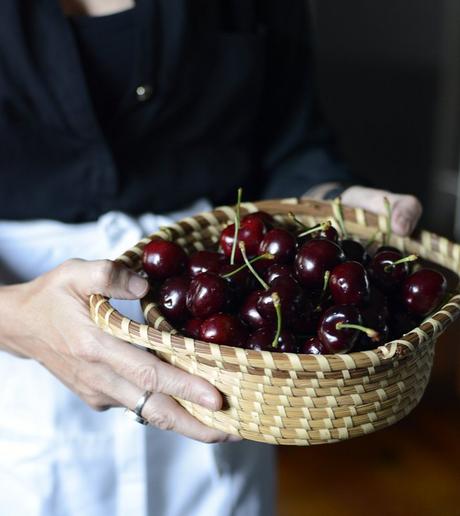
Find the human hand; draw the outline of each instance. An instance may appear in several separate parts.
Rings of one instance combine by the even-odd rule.
[[[214,387],[203,379],[185,372],[162,361],[157,357],[105,333],[97,327],[89,317],[87,302],[89,294],[99,294],[118,299],[138,299],[143,297],[148,289],[148,282],[118,263],[107,260],[87,261],[73,259],[66,261],[62,265],[30,282],[0,289],[0,308],[2,312],[0,331],[2,345],[8,351],[19,356],[35,359],[49,370],[93,409],[100,410],[118,406],[134,408],[138,400],[145,391],[153,392],[144,406],[142,414],[149,423],[162,429],[174,431],[203,442],[219,442],[239,439],[203,425],[183,409],[171,396],[202,405],[212,410],[219,410],[222,405],[222,397]]]
[[[342,193],[341,197],[343,204],[368,210],[377,214],[385,214],[384,198],[387,197],[392,207],[392,230],[397,234],[403,236],[407,236],[413,231],[421,216],[422,212],[422,206],[419,200],[415,197],[411,195],[397,194],[384,190],[365,187],[357,185],[348,188]]]

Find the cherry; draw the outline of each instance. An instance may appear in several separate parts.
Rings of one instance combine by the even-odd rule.
[[[422,317],[426,316],[433,312],[445,296],[447,289],[447,281],[443,274],[437,271],[430,269],[420,269],[409,276],[405,281],[402,288],[402,301],[408,312],[414,315]]]
[[[248,256],[254,256],[258,254],[259,247],[265,233],[265,227],[261,222],[255,219],[246,225],[241,227],[238,232],[238,241],[244,242]],[[224,254],[230,259],[234,241],[235,224],[231,224],[224,229],[221,234],[220,243],[221,248]],[[235,258],[237,262],[241,263],[243,259],[239,248],[237,246],[235,254]]]
[[[232,265],[225,263],[221,265],[219,273],[227,283],[233,300],[237,301],[249,291],[255,288],[255,280],[249,269],[246,267],[238,271],[237,270],[242,266],[239,264]]]
[[[303,226],[305,230],[301,232],[297,235],[297,247],[300,247],[306,242],[313,239],[323,239],[330,240],[337,243],[339,239],[339,235],[336,229],[332,226],[330,221],[325,222],[309,228],[305,226],[299,221],[294,216],[294,219],[299,225]]]
[[[187,336],[196,339],[200,339],[200,330],[203,320],[198,318],[192,318],[187,320],[184,324],[182,332]]]
[[[297,335],[298,334],[305,335],[313,333],[316,331],[317,318],[315,316],[312,305],[311,300],[307,298],[303,292],[301,295],[293,306],[285,316],[285,326]]]
[[[377,337],[376,332],[363,327],[362,324],[362,318],[359,310],[354,305],[335,305],[326,310],[321,317],[317,334],[319,339],[325,347],[328,353],[346,353],[352,349],[359,335],[359,331],[366,331],[370,336]]]
[[[347,261],[336,266],[331,272],[329,286],[333,299],[336,304],[350,304],[361,305],[369,299],[370,291],[367,273],[362,264],[355,261]]]
[[[224,310],[229,301],[229,293],[226,281],[221,277],[212,273],[201,273],[191,280],[189,288],[187,292],[186,301],[187,307],[194,317],[204,318],[216,313]]]
[[[232,315],[223,313],[213,315],[203,321],[200,328],[200,338],[205,341],[225,345],[231,345],[237,347],[243,347],[246,343],[248,334],[246,329],[240,320],[236,317]]]
[[[370,263],[369,272],[374,283],[385,292],[390,292],[397,289],[408,275],[409,273],[409,262],[398,263],[402,258],[402,253],[399,251],[382,251],[376,254],[375,254]]]
[[[305,342],[301,343],[298,348],[298,353],[319,355],[326,354],[327,352],[326,348],[316,335],[308,338]]]
[[[181,274],[185,268],[188,258],[184,250],[176,243],[160,239],[150,241],[144,248],[142,260],[143,262],[143,267],[149,278],[154,280],[159,279],[163,279]]]
[[[356,344],[353,348],[353,351],[364,351],[374,349],[388,341],[389,335],[389,327],[387,323],[387,319],[388,311],[385,304],[379,305],[377,300],[381,295],[380,299],[385,298],[381,293],[374,290],[371,300],[367,306],[360,309],[364,327],[372,328],[378,332],[378,339],[372,338],[365,333],[361,333]]]
[[[332,269],[344,260],[344,255],[340,247],[335,243],[329,240],[319,239],[315,239],[307,242],[300,248],[295,258],[295,269],[296,275],[300,283],[305,287],[311,289],[322,289],[325,272]]]
[[[285,330],[282,330],[277,340],[276,347],[273,346],[273,342],[276,335],[274,329],[266,328],[260,328],[251,334],[248,339],[246,346],[249,349],[260,351],[283,352],[287,352],[296,353],[296,343],[293,334]]]
[[[272,281],[270,288],[262,292],[259,297],[257,304],[257,309],[264,319],[271,321],[276,320],[276,312],[273,300],[272,294],[276,292],[280,299],[281,307],[281,311],[283,318],[292,319],[302,296],[302,291],[298,283],[294,278],[288,277],[278,277]]]
[[[258,211],[245,215],[241,220],[242,227],[246,223],[251,222],[255,219],[263,223],[267,231],[271,229],[275,226],[276,222],[272,215],[266,212],[262,211]]]
[[[268,326],[269,325],[273,326],[273,324],[264,319],[260,313],[257,308],[257,303],[262,292],[263,291],[257,290],[251,292],[244,301],[241,308],[239,313],[241,318],[246,324],[252,328],[256,329]]]
[[[270,230],[264,237],[261,242],[259,248],[259,254],[269,253],[274,256],[274,260],[278,263],[290,263],[294,257],[296,246],[296,241],[294,236],[287,230],[279,228]]]
[[[179,322],[184,319],[188,314],[186,303],[186,297],[190,282],[189,278],[181,276],[168,278],[166,279],[159,291],[158,304],[163,315],[169,320],[175,322]]]
[[[347,261],[355,261],[365,265],[370,261],[370,257],[363,245],[359,242],[355,240],[349,239],[343,239],[340,244],[345,255]]]
[[[203,250],[194,253],[190,256],[188,266],[188,272],[190,277],[194,277],[201,273],[208,272],[219,273],[222,266],[226,263],[225,258],[222,254],[215,252]]]
[[[384,344],[388,341],[390,332],[388,324],[385,321],[381,326],[377,326],[373,327],[378,333],[378,338],[372,338],[365,334],[366,333],[361,333],[357,341],[352,350],[353,352],[366,351],[372,350]]]
[[[264,277],[267,283],[270,284],[278,277],[287,277],[294,278],[294,270],[292,265],[273,263],[265,272]]]

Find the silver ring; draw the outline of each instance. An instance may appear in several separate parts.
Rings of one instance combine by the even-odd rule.
[[[142,416],[142,411],[146,402],[147,402],[148,398],[152,395],[152,391],[145,391],[138,401],[134,409],[135,410],[125,409],[125,414],[131,419],[139,423],[144,425],[148,425],[148,421]]]

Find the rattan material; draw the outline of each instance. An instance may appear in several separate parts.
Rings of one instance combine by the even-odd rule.
[[[122,339],[155,351],[162,359],[180,368],[206,378],[224,394],[226,410],[214,412],[182,400],[178,400],[190,413],[208,425],[245,438],[274,444],[307,445],[333,442],[363,435],[389,426],[407,415],[420,401],[430,376],[436,339],[460,313],[460,295],[454,294],[437,312],[408,334],[373,351],[321,356],[251,351],[208,343],[181,336],[164,320],[148,297],[142,303],[148,325],[141,325],[122,316],[100,295],[90,296],[90,309],[93,319],[104,330]],[[177,242],[189,251],[215,247],[222,227],[234,220],[234,208],[223,207],[185,219],[142,240],[117,260],[140,272],[143,247],[153,238],[159,237]],[[417,240],[393,236],[390,244],[410,253],[415,253],[458,274],[460,270],[460,246],[434,234],[422,232]],[[309,226],[333,217],[331,203],[301,199],[278,200],[241,205],[242,214],[260,209],[268,211],[287,224],[287,214],[292,211]],[[351,234],[364,239],[371,237],[377,228],[385,231],[385,219],[360,209],[344,208],[346,227]]]

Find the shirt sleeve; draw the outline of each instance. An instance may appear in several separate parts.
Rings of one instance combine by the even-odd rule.
[[[311,52],[311,31],[305,0],[291,0],[287,3],[276,0],[266,0],[263,4],[263,14],[266,24],[267,52],[266,57],[266,86],[261,108],[260,128],[258,137],[261,169],[264,183],[263,197],[270,198],[300,196],[317,184],[326,182],[353,183],[354,177],[337,154],[333,137],[320,112],[314,84],[314,73]]]

